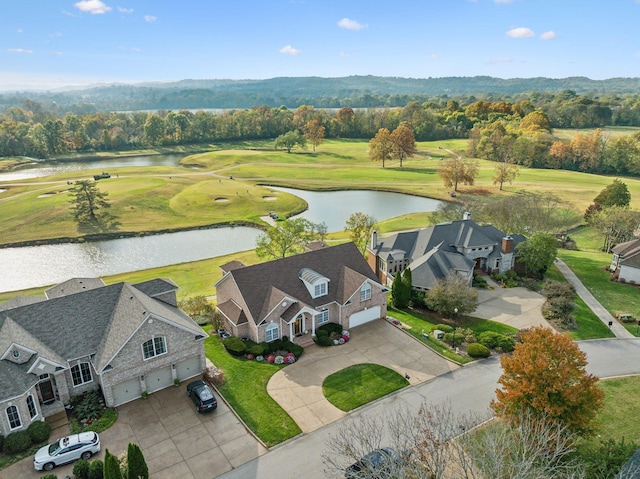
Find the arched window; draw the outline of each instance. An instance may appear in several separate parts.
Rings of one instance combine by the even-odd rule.
[[[71,368],[71,374],[74,387],[75,386],[79,386],[88,383],[92,381],[92,377],[91,368],[88,362],[84,362],[76,365]]]
[[[19,413],[17,407],[12,405],[6,409],[6,414],[11,430],[21,427],[21,421]]]
[[[265,341],[268,342],[276,340],[279,338],[279,328],[277,324],[275,323],[270,323],[267,327],[265,331]]]
[[[149,340],[145,342],[142,346],[143,356],[145,360],[167,353],[166,342],[165,337],[157,337]]]
[[[31,419],[35,418],[38,415],[34,400],[32,395],[27,396],[27,404],[29,412]]]
[[[365,283],[361,288],[360,293],[360,301],[365,301],[371,299],[371,286],[369,283]]]

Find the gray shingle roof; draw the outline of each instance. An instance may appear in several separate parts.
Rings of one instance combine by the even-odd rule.
[[[156,278],[156,279],[134,284],[133,286],[137,289],[141,291],[148,296],[154,297],[170,292],[178,290],[179,286],[169,279]]]
[[[22,394],[35,385],[38,381],[38,376],[32,373],[27,372],[37,358],[34,354],[29,361],[23,364],[17,364],[6,360],[0,361],[0,401],[6,400],[16,396]]]
[[[285,296],[301,301],[313,308],[336,301],[343,304],[350,295],[367,279],[379,283],[377,278],[354,243],[346,243],[341,245],[325,248],[281,259],[230,271],[228,275],[232,276],[248,307],[251,318],[256,324]],[[300,270],[308,268],[329,279],[328,294],[317,298],[312,298],[299,276]]]

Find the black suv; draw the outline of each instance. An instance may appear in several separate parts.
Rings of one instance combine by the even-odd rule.
[[[217,401],[210,388],[203,380],[196,380],[191,382],[187,386],[187,394],[195,404],[197,412],[201,413],[215,410],[217,407]]]

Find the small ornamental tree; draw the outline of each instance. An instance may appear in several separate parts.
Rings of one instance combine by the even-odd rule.
[[[402,279],[402,275],[401,272],[397,272],[392,283],[391,292],[392,303],[395,308],[400,309],[404,309],[408,307],[410,298],[410,292],[411,291],[407,292],[405,283]]]
[[[149,479],[149,473],[147,465],[142,452],[140,448],[137,444],[129,443],[127,453],[128,466],[127,471],[127,479]]]
[[[103,467],[103,479],[122,479],[122,476],[118,459],[115,455],[111,454],[108,449],[105,452]]]
[[[522,334],[522,343],[516,345],[513,354],[500,356],[503,373],[498,382],[503,388],[496,390],[496,399],[490,405],[497,415],[514,421],[523,414],[530,414],[536,418],[567,427],[570,432],[587,436],[595,431],[594,419],[603,405],[604,394],[597,386],[598,379],[594,376],[586,373],[586,356],[569,337],[539,325]]]
[[[476,291],[470,287],[465,279],[455,274],[453,274],[444,279],[436,281],[429,291],[425,294],[425,305],[430,309],[448,317],[456,317],[457,315],[471,313],[477,308],[478,300],[478,295]]]
[[[525,241],[517,245],[516,249],[520,260],[524,263],[527,273],[536,276],[541,276],[545,274],[547,270],[554,262],[557,252],[557,241],[555,237],[550,234],[538,232],[534,234]]]

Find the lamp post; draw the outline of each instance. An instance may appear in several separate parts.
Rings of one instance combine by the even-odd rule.
[[[455,334],[456,319],[458,311],[458,307],[454,308],[454,319],[453,317],[454,323],[454,330],[452,334],[452,350],[455,350]]]

